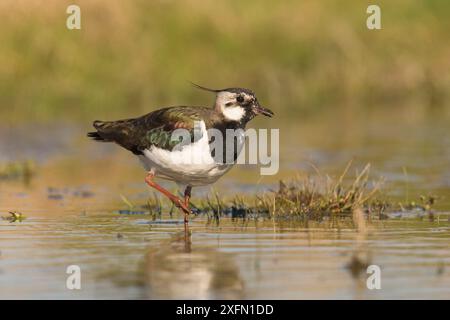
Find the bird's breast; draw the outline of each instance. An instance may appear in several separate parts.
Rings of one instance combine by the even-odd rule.
[[[202,132],[201,138],[193,143],[184,145],[180,148],[175,148],[172,150],[167,150],[153,146],[144,150],[140,158],[147,170],[153,170],[156,176],[175,181],[180,183],[189,184],[193,186],[210,184],[214,182],[231,169],[237,156],[243,147],[244,140],[244,133],[238,132],[233,140],[235,145],[234,147],[226,147],[226,137],[223,137],[221,144],[218,131],[211,130],[211,131],[206,130],[204,121],[200,125]],[[229,152],[231,148],[233,153],[231,158],[226,159],[222,153],[217,151]],[[231,140],[228,140],[229,145]]]

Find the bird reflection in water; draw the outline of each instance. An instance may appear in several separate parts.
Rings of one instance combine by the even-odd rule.
[[[187,228],[184,232],[176,233],[168,243],[157,249],[151,249],[146,256],[145,270],[147,289],[147,296],[151,299],[239,299],[244,298],[244,285],[237,268],[227,254],[219,252],[213,248],[192,248],[191,232]]]

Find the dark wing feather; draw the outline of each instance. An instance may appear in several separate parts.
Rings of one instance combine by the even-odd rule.
[[[135,154],[141,154],[144,149],[154,146],[168,150],[172,150],[181,141],[176,141],[172,139],[172,133],[177,129],[187,129],[190,135],[192,141],[183,141],[182,144],[193,142],[200,138],[194,130],[195,121],[205,121],[207,128],[211,127],[218,118],[214,111],[210,108],[196,107],[170,107],[168,108],[160,109],[138,118],[115,121],[95,121],[93,125],[98,131],[88,133],[88,136],[98,141],[114,142],[129,150]]]

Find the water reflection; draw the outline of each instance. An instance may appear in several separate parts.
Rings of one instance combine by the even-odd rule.
[[[307,226],[286,223],[274,224],[270,221],[261,221],[257,224],[221,219],[219,225],[212,225],[200,217],[192,221],[191,232],[184,233],[182,224],[176,224],[168,215],[150,225],[148,216],[139,217],[107,212],[76,214],[26,211],[23,223],[0,220],[0,298],[115,299],[207,299],[246,299],[289,299],[412,298],[450,298],[449,247],[450,226],[448,221],[390,220],[368,224],[366,231],[359,225],[359,233],[346,222],[335,226],[312,222]],[[382,273],[382,290],[368,290],[366,286],[366,266],[373,263],[380,266]],[[79,265],[82,271],[82,290],[69,290],[65,287],[67,265]],[[357,252],[359,260],[352,259]]]
[[[240,299],[244,297],[244,284],[239,274],[239,270],[228,255],[211,248],[192,246],[191,231],[186,231],[174,234],[170,240],[157,248],[151,248],[146,256],[145,272],[146,276],[148,298],[153,299]]]
[[[435,194],[438,198],[433,220],[419,212],[396,212],[388,215],[386,220],[356,226],[350,221],[323,221],[319,223],[290,221],[213,220],[200,216],[193,221],[192,233],[184,233],[176,215],[165,212],[157,219],[148,215],[140,206],[146,203],[150,195],[142,180],[142,170],[129,155],[108,144],[93,144],[84,138],[84,131],[74,126],[72,134],[66,134],[66,129],[53,130],[51,139],[40,140],[35,137],[48,137],[46,129],[18,127],[5,136],[0,128],[0,163],[30,159],[36,161],[37,171],[28,186],[14,179],[0,181],[0,216],[8,216],[8,211],[23,212],[27,218],[21,221],[0,220],[0,298],[66,298],[70,299],[199,298],[309,299],[318,298],[450,298],[450,265],[449,184],[449,139],[444,139],[448,127],[435,122],[406,124],[403,117],[393,118],[389,114],[387,118],[370,116],[372,125],[360,118],[350,130],[334,119],[306,122],[283,128],[280,151],[282,165],[279,175],[262,179],[247,167],[237,167],[214,186],[223,196],[266,191],[280,179],[293,177],[298,169],[302,173],[312,172],[311,161],[324,173],[339,174],[349,159],[355,156],[358,164],[373,163],[375,179],[379,174],[387,178],[386,190],[393,202],[417,199],[421,195]],[[67,265],[78,264],[83,271],[83,290],[70,292],[65,286]],[[370,264],[378,264],[382,271],[382,290],[366,290],[366,267]],[[124,207],[120,194],[128,198],[142,215],[118,214]],[[296,137],[296,144],[292,147],[290,137]],[[11,145],[11,136],[20,137]],[[203,191],[196,191],[198,202]],[[30,137],[29,128],[36,134]]]

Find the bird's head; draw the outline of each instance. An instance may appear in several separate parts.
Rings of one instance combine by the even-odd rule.
[[[271,117],[275,114],[270,110],[261,106],[258,101],[253,91],[243,88],[211,89],[194,84],[197,88],[216,93],[215,110],[223,115],[228,121],[247,122],[254,118],[257,115],[261,114],[265,116]]]

